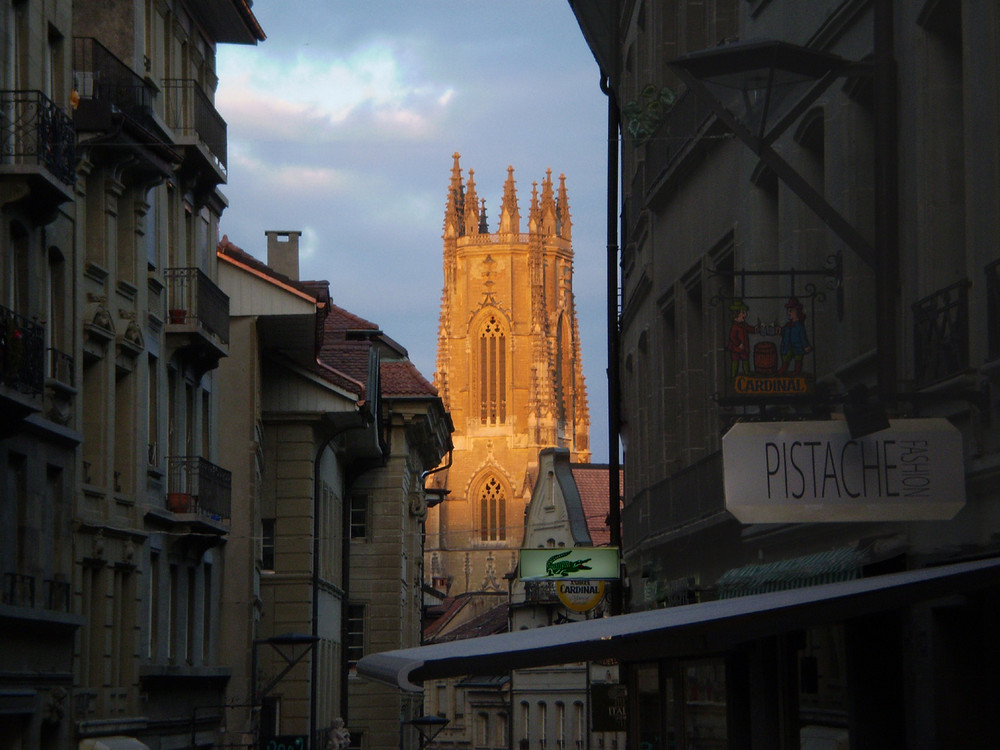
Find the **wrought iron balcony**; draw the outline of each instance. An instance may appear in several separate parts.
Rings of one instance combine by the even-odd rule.
[[[189,349],[193,355],[206,359],[205,368],[211,369],[217,366],[219,358],[228,354],[229,331],[229,297],[199,268],[168,268],[164,273],[167,289],[168,308],[167,333],[175,338],[175,347]]]
[[[44,331],[42,326],[29,320],[5,307],[0,306],[0,384],[3,395],[19,400],[32,399],[42,393],[44,378]]]
[[[721,452],[716,452],[637,494],[623,509],[623,532],[630,541],[630,547],[638,546],[646,539],[710,517],[725,510],[725,502]]]
[[[17,573],[6,572],[3,574],[1,598],[3,604],[21,607],[33,608],[35,604],[35,577]]]
[[[138,123],[148,126],[156,126],[152,115],[155,90],[95,38],[77,37],[74,41],[73,76],[73,88],[79,99],[75,116],[78,128],[89,130],[105,130],[109,126],[112,113],[119,113]]]
[[[969,314],[968,299],[969,281],[962,281],[944,288],[912,304],[914,320],[914,380],[918,387],[926,386],[963,373],[969,368]]]
[[[40,90],[0,91],[0,173],[14,172],[18,174],[36,167],[43,167],[54,177],[66,186],[72,186],[75,182],[75,132],[72,119]]]
[[[179,143],[195,147],[204,146],[207,150],[204,157],[218,173],[219,181],[224,181],[227,173],[227,124],[215,108],[208,96],[194,79],[164,79],[163,86],[166,97],[166,121],[179,137]]]
[[[168,458],[168,484],[167,509],[177,513],[196,513],[217,520],[226,520],[230,519],[231,495],[231,472],[215,465],[200,456],[180,456]]]
[[[987,357],[989,361],[1000,359],[1000,258],[985,267],[987,299],[987,334],[988,338]]]

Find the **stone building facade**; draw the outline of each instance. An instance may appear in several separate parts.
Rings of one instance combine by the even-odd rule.
[[[621,227],[621,416],[625,461],[624,554],[634,610],[648,610],[781,589],[808,591],[823,581],[897,580],[999,553],[997,364],[1000,356],[998,174],[1000,91],[1000,14],[994,4],[924,0],[739,1],[606,3],[573,0],[573,11],[606,79],[621,136],[620,213],[608,219]],[[996,580],[987,591],[935,602],[928,592],[864,614],[855,599],[844,599],[833,615],[778,627],[766,638],[742,638],[733,624],[733,645],[712,654],[691,644],[632,666],[633,743],[668,737],[683,747],[796,747],[818,742],[922,748],[997,742],[996,723],[979,709],[997,690],[979,687],[996,668]],[[836,424],[858,442],[869,438],[851,422],[864,410],[878,410],[895,421],[874,428],[891,441],[914,419],[931,419],[962,436],[952,480],[939,490],[958,513],[932,520],[904,513],[844,519],[830,484],[808,514],[765,522],[739,521],[730,506],[748,477],[728,474],[727,435],[747,422],[779,424],[794,432],[797,420]],[[809,84],[831,73],[811,101],[772,88],[768,108],[731,109],[751,137],[743,137],[678,71],[687,69],[727,104],[722,73],[747,82],[745,103],[765,102],[766,87],[750,84],[749,64],[757,52],[773,39],[808,51],[772,79],[778,85],[793,70]],[[797,377],[812,390],[794,398],[749,397],[741,385],[774,383]],[[799,351],[781,351],[775,333],[805,311],[810,339]]]
[[[473,170],[464,178],[455,153],[444,218],[443,286],[435,384],[455,424],[454,450],[446,470],[434,476],[436,484],[449,490],[443,502],[430,512],[427,523],[426,578],[436,587],[453,595],[468,592],[505,593],[504,575],[513,569],[540,448],[565,446],[577,461],[589,460],[589,415],[572,285],[572,223],[564,177],[556,185],[549,170],[540,185],[533,184],[526,221],[522,224],[513,168],[508,168],[496,231],[488,230],[485,203],[478,197]]]
[[[216,47],[222,43],[254,44],[265,37],[244,0],[202,2],[46,2],[7,2],[0,7],[0,289],[3,432],[0,441],[3,483],[0,627],[4,631],[0,685],[0,747],[98,747],[110,736],[139,748],[215,741],[229,673],[218,659],[219,602],[229,510],[229,471],[218,464],[218,361],[228,353],[228,301],[218,288],[214,238],[225,200],[216,188],[227,179],[225,124],[214,109]]]

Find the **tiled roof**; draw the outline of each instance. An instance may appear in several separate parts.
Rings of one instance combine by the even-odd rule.
[[[218,252],[274,280],[303,292],[322,302],[328,294],[328,282],[322,281],[302,281],[293,279],[276,271],[271,267],[248,253],[230,241],[227,235],[223,235],[217,247]]]
[[[508,628],[508,608],[506,603],[491,608],[452,630],[435,638],[434,642],[439,643],[462,640],[507,632]]]
[[[610,530],[607,525],[610,476],[608,465],[596,464],[571,464],[571,470],[579,493],[591,539],[595,546],[610,544]],[[621,490],[623,477],[620,472],[619,485]]]
[[[407,360],[399,361],[382,361],[381,366],[381,376],[383,396],[387,398],[418,397],[435,397],[439,394],[432,384],[426,380],[411,362]]]

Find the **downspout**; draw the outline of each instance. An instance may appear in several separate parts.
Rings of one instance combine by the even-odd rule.
[[[621,555],[620,470],[619,446],[620,434],[620,388],[619,357],[618,284],[619,251],[617,226],[618,204],[618,154],[619,112],[615,96],[608,76],[602,74],[600,86],[608,99],[607,204],[607,332],[609,471],[609,503],[608,522],[610,533],[610,545],[618,548]],[[620,563],[618,585],[613,587],[610,598],[610,609],[612,616],[623,613],[623,582]]]

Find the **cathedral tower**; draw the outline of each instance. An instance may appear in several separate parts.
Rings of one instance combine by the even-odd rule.
[[[452,465],[434,477],[437,484],[448,489],[446,499],[431,512],[427,521],[426,572],[433,582],[453,595],[465,592],[507,592],[504,574],[513,569],[522,539],[524,514],[534,482],[539,450],[550,447],[568,447],[573,461],[589,462],[589,417],[573,291],[572,226],[564,175],[555,186],[550,169],[540,185],[533,183],[526,223],[522,220],[512,167],[508,167],[496,233],[489,233],[485,205],[477,196],[473,169],[465,181],[455,153],[444,218],[443,284],[435,384],[455,424]]]

